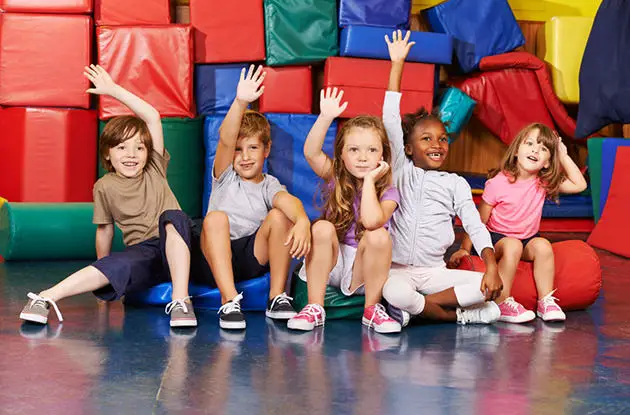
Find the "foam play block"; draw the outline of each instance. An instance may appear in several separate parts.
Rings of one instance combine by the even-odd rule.
[[[0,0],[0,11],[11,12],[47,13],[74,13],[72,14],[89,13],[92,11],[92,6],[93,0]]]
[[[235,1],[213,0],[191,0],[190,5],[190,20],[194,30],[195,63],[218,63],[259,61],[264,60],[265,56],[263,4],[261,0],[243,0]]]
[[[135,0],[131,1],[119,0],[94,0],[94,14],[97,25],[148,25],[153,24],[158,25],[171,23],[171,8],[169,0]]]
[[[552,201],[546,200],[543,209],[543,218],[593,218],[593,208],[590,194],[574,194],[572,195],[560,195],[559,205]]]
[[[103,26],[97,28],[98,58],[99,64],[108,71],[115,81],[154,106],[163,117],[194,117],[193,97],[192,93],[193,87],[192,38],[191,27],[182,25],[170,25],[166,26]],[[99,95],[99,119],[107,119],[120,115],[132,114],[128,108],[111,97]]]
[[[336,0],[264,0],[265,23],[266,64],[270,66],[276,66],[302,64],[322,61],[329,56],[334,56],[338,54],[338,43],[337,10]]]
[[[395,28],[408,28],[409,16],[411,8],[411,0],[373,0],[369,1],[359,0],[339,0],[339,25],[342,27],[350,25],[360,25]]]
[[[241,64],[218,65],[195,65],[195,97],[197,105],[197,111],[201,114],[226,114],[236,96],[236,88],[240,78],[241,70],[250,66],[242,62]]]
[[[555,261],[555,273],[554,288],[558,290],[553,295],[559,299],[558,303],[564,311],[585,309],[594,303],[598,297],[602,283],[602,273],[598,257],[594,250],[585,242],[576,240],[568,240],[552,244]],[[518,266],[511,295],[526,308],[532,310],[536,310],[537,294],[533,276],[533,263],[521,261]],[[484,272],[486,267],[480,257],[472,256],[465,260],[461,261],[459,269],[463,269]]]
[[[0,208],[0,255],[6,260],[48,260],[71,259],[96,259],[95,239],[96,225],[92,224],[93,210],[93,203],[20,203],[6,202]],[[116,228],[111,251],[119,251],[124,249],[121,232]]]
[[[462,129],[469,121],[473,113],[476,103],[472,98],[457,88],[452,87],[445,90],[440,96],[438,102],[439,111],[441,120],[445,123],[447,133],[449,134],[449,143],[454,140]]]
[[[89,82],[83,75],[83,68],[91,62],[92,24],[90,16],[74,15],[47,15],[31,13],[0,13],[0,105],[18,106],[70,107],[89,108],[90,99],[86,91],[89,87]]]
[[[177,199],[182,210],[191,218],[197,218],[202,216],[202,201],[204,162],[203,143],[203,130],[204,122],[203,118],[163,118],[162,123],[165,146],[171,157],[167,171],[167,179],[170,187]],[[103,176],[106,172],[99,163],[99,177]],[[104,128],[106,122],[100,121],[99,126],[99,133]]]
[[[602,168],[601,164],[603,139],[599,138],[592,138],[587,140],[588,158],[587,157],[589,180],[589,184],[591,188],[592,202],[595,222],[597,222],[601,215],[600,203],[601,187],[601,182]]]
[[[549,65],[555,93],[562,102],[569,104],[575,104],[579,102],[579,72],[583,55],[593,22],[593,17],[569,16],[552,17],[544,26],[544,30],[539,30],[539,36],[544,36],[544,55],[544,59]]]
[[[243,299],[241,302],[241,308],[245,311],[262,311],[266,309],[270,286],[269,279],[269,274],[265,274],[264,276],[236,283],[236,288],[239,293],[243,293]],[[172,283],[162,283],[142,292],[136,292],[126,295],[125,300],[125,304],[135,305],[164,306],[171,302],[172,296]],[[192,298],[194,309],[217,310],[221,307],[221,295],[218,288],[200,285],[191,283],[189,286],[189,294]]]
[[[305,139],[317,118],[317,115],[295,114],[265,114],[271,125],[272,146],[268,161],[269,172],[278,179],[281,183],[287,187],[287,191],[301,200],[307,214],[312,221],[322,215],[318,208],[322,206],[320,187],[323,181],[312,171],[303,154],[303,147]],[[332,157],[334,153],[333,147],[338,124],[333,123],[327,133],[323,147],[323,151]]]
[[[95,111],[66,109],[9,107],[0,111],[0,195],[13,202],[92,202],[92,189],[96,174],[97,122]]]
[[[311,113],[312,101],[312,72],[310,66],[290,66],[286,67],[265,67],[266,74],[264,82],[265,86],[265,91],[259,99],[259,112],[266,112],[295,113]]]
[[[384,39],[385,34],[392,38],[392,28],[351,25],[341,29],[340,40],[340,56],[380,59],[390,60],[387,44]],[[410,40],[416,42],[409,52],[406,61],[411,62],[420,62],[442,64],[451,64],[453,48],[451,37],[445,34],[411,31]]]
[[[630,182],[630,147],[619,147],[617,151],[612,181],[609,191],[605,209],[603,209],[600,219],[588,239],[588,243],[593,246],[610,251],[610,252],[630,258],[630,241],[627,236],[627,230],[630,229],[630,217],[627,211],[630,204],[630,192],[628,183]]]
[[[625,147],[630,146],[630,139],[612,138],[604,138],[602,145],[601,172],[600,208],[602,212],[605,208],[616,162],[617,149],[620,147]]]
[[[477,69],[481,58],[511,51],[525,43],[525,39],[507,0],[448,0],[428,9],[424,10],[424,15],[431,28],[434,32],[452,35],[457,64],[465,74]]]
[[[339,57],[331,57],[326,60],[324,75],[324,87],[337,87],[344,90],[344,101],[348,101],[348,107],[341,116],[347,119],[362,114],[381,116],[385,91],[391,65],[389,61]],[[421,107],[432,108],[434,92],[434,65],[421,63],[407,63],[404,68],[401,86],[402,93],[401,110],[402,114],[414,112]]]
[[[212,186],[212,174],[213,164],[219,139],[219,128],[225,116],[220,115],[211,115],[205,117],[203,135],[204,153],[205,169],[203,183],[202,208],[202,216],[205,216],[207,213]]]

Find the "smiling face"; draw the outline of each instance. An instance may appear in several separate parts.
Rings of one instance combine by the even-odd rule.
[[[540,130],[535,128],[529,131],[519,146],[516,156],[519,173],[519,177],[527,177],[536,175],[543,169],[549,168],[551,155],[550,149],[545,146],[539,137],[540,133]]]
[[[405,148],[406,155],[410,156],[415,166],[427,170],[436,170],[440,168],[444,162],[448,154],[449,148],[448,137],[444,126],[440,121],[432,119],[425,119],[416,124]]]
[[[373,128],[354,127],[344,136],[344,144],[341,155],[346,170],[355,178],[362,179],[371,171],[378,167],[379,161],[383,159],[383,147],[381,139],[377,131]]]
[[[247,181],[259,182],[263,180],[262,172],[265,159],[269,156],[271,141],[266,147],[259,136],[252,136],[248,137],[242,137],[237,140],[234,156],[233,165],[234,171],[242,178]]]
[[[108,153],[105,159],[110,162],[116,174],[123,177],[130,178],[139,176],[142,172],[148,160],[148,150],[141,137],[141,133],[137,133],[130,138],[110,148]]]

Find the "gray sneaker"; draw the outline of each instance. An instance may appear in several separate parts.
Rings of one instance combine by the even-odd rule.
[[[170,314],[170,327],[197,327],[197,321],[192,304],[185,301],[191,298],[189,297],[185,297],[187,298],[174,300],[167,305],[165,309],[166,314]]]
[[[457,319],[457,323],[464,325],[467,324],[490,324],[496,322],[501,315],[501,312],[498,305],[492,301],[487,301],[487,302],[477,305],[464,308],[456,308]]]
[[[29,292],[27,295],[30,300],[27,303],[20,314],[20,319],[31,322],[42,324],[47,324],[50,305],[52,305],[60,322],[63,322],[63,318],[56,304],[53,300],[39,296],[39,295]]]

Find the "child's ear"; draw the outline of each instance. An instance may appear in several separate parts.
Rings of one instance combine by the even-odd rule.
[[[265,146],[264,153],[265,160],[269,156],[272,143],[271,139]]]
[[[410,144],[405,144],[404,148],[406,155],[411,156],[412,154],[412,149]]]

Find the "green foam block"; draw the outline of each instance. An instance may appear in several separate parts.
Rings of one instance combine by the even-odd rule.
[[[0,255],[6,260],[45,260],[68,259],[96,259],[95,242],[96,225],[92,224],[93,208],[93,203],[15,203],[5,202],[0,208]],[[124,249],[121,232],[116,228],[113,244],[112,251],[119,251]]]
[[[588,156],[587,162],[590,181],[594,219],[596,223],[601,215],[600,202],[602,171],[602,152],[603,138],[591,138],[587,140]]]

